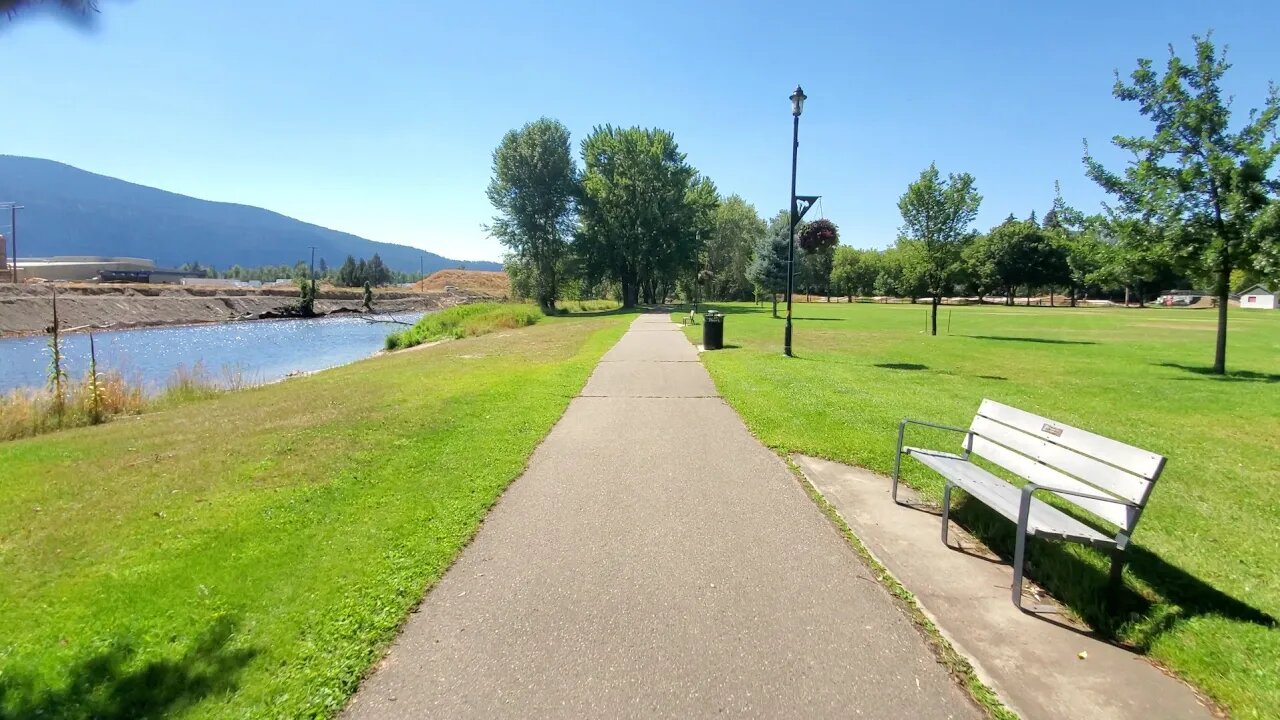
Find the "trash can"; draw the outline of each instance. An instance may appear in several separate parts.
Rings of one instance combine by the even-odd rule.
[[[723,314],[716,311],[707,311],[704,316],[703,331],[703,346],[705,350],[717,350],[723,348],[723,328],[724,318]]]

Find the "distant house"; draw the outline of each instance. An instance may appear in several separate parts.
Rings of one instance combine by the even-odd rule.
[[[1273,310],[1280,306],[1280,294],[1259,284],[1250,287],[1239,294],[1240,308],[1259,309],[1268,309]]]

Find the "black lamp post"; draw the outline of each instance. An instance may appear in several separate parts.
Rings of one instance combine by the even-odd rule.
[[[792,104],[793,122],[793,144],[791,182],[791,196],[789,205],[790,217],[790,226],[787,268],[786,301],[786,318],[784,348],[784,356],[792,357],[792,299],[794,275],[795,232],[798,221],[797,210],[796,184],[798,145],[798,125],[806,97],[799,84],[790,98]]]

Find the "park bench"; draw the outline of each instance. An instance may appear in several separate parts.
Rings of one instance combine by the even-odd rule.
[[[1012,602],[1021,609],[1023,573],[1027,537],[1036,537],[1086,544],[1111,553],[1111,589],[1118,588],[1126,547],[1166,461],[1163,456],[984,398],[968,429],[904,418],[899,426],[891,496],[896,504],[902,456],[911,457],[945,478],[942,514],[942,541],[947,544],[951,491],[956,486],[1017,525]],[[904,445],[904,433],[909,424],[963,433],[962,455]],[[1119,529],[1112,536],[1036,497],[1037,493],[1052,493]],[[1027,481],[1019,488],[973,462],[977,456]]]

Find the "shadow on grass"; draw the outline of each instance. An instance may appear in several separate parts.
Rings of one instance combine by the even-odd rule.
[[[1009,336],[998,336],[972,335],[970,336],[964,336],[974,339],[1019,342],[1046,344],[1067,345],[1095,345],[1098,343],[1091,341],[1082,341],[1027,337]]]
[[[873,366],[885,369],[908,371],[918,371],[927,370],[928,366],[922,364],[910,363],[878,363]]]
[[[1200,375],[1208,379],[1226,382],[1251,382],[1274,383],[1280,382],[1280,374],[1263,373],[1239,370],[1235,371],[1229,371],[1225,374],[1219,375],[1214,373],[1212,367],[1204,366],[1191,366],[1165,362],[1156,364],[1163,367],[1176,369]]]
[[[149,717],[168,717],[210,695],[229,692],[236,687],[238,674],[257,654],[255,650],[228,648],[237,624],[232,618],[221,617],[212,624],[177,657],[135,662],[137,651],[130,642],[118,640],[97,654],[83,658],[64,670],[65,685],[50,688],[43,678],[9,674],[0,679],[0,718],[53,718],[109,720]]]
[[[756,314],[766,314],[771,312],[770,306],[766,305],[762,307],[722,306],[711,304],[699,304],[697,314],[702,315],[708,310],[714,310],[725,315]],[[686,304],[680,311],[687,313],[691,308]],[[777,319],[782,319],[782,314],[780,313]]]
[[[1138,579],[1149,588],[1154,598],[1147,597],[1128,583],[1113,593],[1109,581],[1109,558],[1102,553],[1077,545],[1034,539],[1029,540],[1027,574],[1054,597],[1087,622],[1096,637],[1117,644],[1131,645],[1144,652],[1162,635],[1175,629],[1179,624],[1197,616],[1214,616],[1280,630],[1280,622],[1274,616],[1223,592],[1138,545],[1129,545],[1125,574]],[[979,502],[967,499],[953,509],[955,519],[1008,563],[1012,557],[1015,532],[1011,523]]]
[[[810,322],[818,321],[819,322],[833,321],[844,322],[848,320],[845,318],[831,318],[803,317],[793,316],[793,321],[797,322],[801,321]]]

